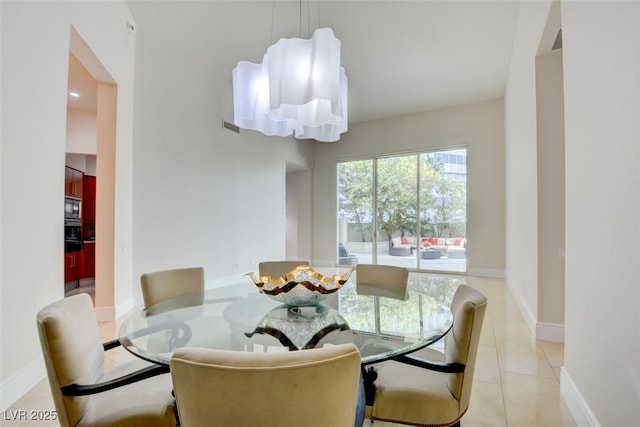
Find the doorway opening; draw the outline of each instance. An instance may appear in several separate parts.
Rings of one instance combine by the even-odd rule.
[[[66,180],[65,197],[72,197],[80,202],[79,224],[81,245],[73,254],[65,253],[65,297],[80,292],[90,293],[96,308],[101,307],[105,317],[109,317],[108,312],[113,312],[114,288],[114,265],[115,156],[117,97],[117,85],[95,54],[76,30],[72,26],[69,55],[69,73],[67,97],[67,127],[65,173]]]

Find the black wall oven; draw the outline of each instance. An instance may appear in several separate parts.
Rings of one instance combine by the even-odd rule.
[[[81,209],[81,200],[78,198],[65,196],[64,217],[65,252],[65,253],[81,251],[82,245]]]
[[[65,196],[65,203],[64,214],[65,220],[69,219],[74,220],[81,220],[81,199],[78,198]]]
[[[81,251],[82,247],[82,229],[80,220],[69,219],[65,219],[64,228],[65,238],[65,242],[64,246],[65,250],[65,253],[73,252],[77,252]]]

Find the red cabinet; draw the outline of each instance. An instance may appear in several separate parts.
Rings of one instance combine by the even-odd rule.
[[[81,278],[91,278],[95,277],[95,241],[91,241],[95,238],[95,224],[96,202],[96,176],[83,175],[83,194],[82,198],[83,208],[82,216],[84,245],[83,243],[83,257]]]
[[[81,278],[90,278],[95,277],[95,242],[86,242],[83,244],[82,259],[82,267]]]
[[[65,283],[75,281],[80,279],[82,268],[83,261],[82,252],[70,252],[65,254],[65,260],[64,279]]]
[[[85,175],[83,176],[82,193],[82,218],[83,222],[95,222],[96,202],[96,176]]]
[[[65,168],[65,195],[80,198],[82,198],[83,192],[82,193],[83,179],[83,172],[67,166]]]

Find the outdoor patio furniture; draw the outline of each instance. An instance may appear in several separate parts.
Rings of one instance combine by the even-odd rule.
[[[389,243],[389,254],[396,256],[408,256],[412,254],[413,249],[417,248],[416,237],[409,237],[403,236],[401,237],[393,237]]]
[[[350,253],[342,243],[339,243],[338,252],[339,250],[339,260],[338,264],[341,265],[349,265],[349,266],[358,264],[358,259],[357,255]]]
[[[438,249],[432,249],[426,248],[428,249],[423,249],[420,251],[422,260],[423,259],[440,259],[442,254],[440,250]]]
[[[458,246],[452,246],[447,248],[447,257],[451,259],[462,259],[466,258],[466,247]]]

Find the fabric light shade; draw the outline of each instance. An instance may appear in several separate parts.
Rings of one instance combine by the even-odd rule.
[[[347,132],[347,96],[348,82],[345,70],[340,65],[340,42],[329,28],[316,29],[311,39],[281,39],[275,44],[269,47],[260,65],[241,60],[233,71],[234,115],[234,123],[241,128],[257,130],[267,135],[287,136],[293,133],[296,138],[311,138],[320,141],[337,141],[342,133]]]

